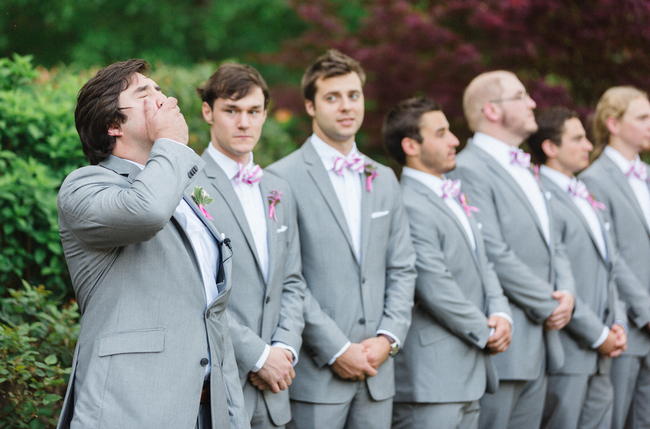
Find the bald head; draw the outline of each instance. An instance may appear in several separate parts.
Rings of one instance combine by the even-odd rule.
[[[484,117],[483,112],[484,105],[492,100],[498,100],[504,95],[504,80],[513,79],[518,80],[515,74],[511,72],[502,70],[483,73],[474,78],[466,88],[463,97],[463,106],[466,119],[469,127],[472,131],[476,131]]]

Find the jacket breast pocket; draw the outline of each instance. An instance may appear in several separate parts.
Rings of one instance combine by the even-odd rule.
[[[116,332],[107,334],[100,338],[98,348],[98,356],[102,357],[119,354],[136,353],[158,353],[164,351],[165,339],[165,328],[159,328],[144,329]]]

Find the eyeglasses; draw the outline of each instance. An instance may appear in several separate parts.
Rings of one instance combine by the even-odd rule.
[[[529,94],[525,91],[521,92],[520,92],[515,95],[511,97],[507,97],[498,99],[493,99],[489,102],[496,103],[511,101],[522,101],[526,99],[531,98]]]

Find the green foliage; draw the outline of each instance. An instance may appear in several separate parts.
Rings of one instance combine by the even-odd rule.
[[[42,428],[53,427],[56,423],[70,370],[75,340],[78,334],[78,307],[74,301],[64,305],[52,298],[51,293],[42,286],[34,287],[25,282],[20,290],[9,289],[9,297],[0,299],[0,421],[4,427],[19,428]]]

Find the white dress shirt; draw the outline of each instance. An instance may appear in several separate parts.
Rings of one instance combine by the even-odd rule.
[[[605,257],[607,256],[604,233],[595,211],[591,204],[583,198],[569,194],[572,201],[577,207],[587,222],[592,234],[596,241],[599,249]],[[539,172],[555,183],[562,189],[568,193],[571,181],[576,179],[544,165],[542,165]],[[609,333],[609,328],[605,327],[600,336],[592,345],[592,348],[597,348],[604,343]]]
[[[330,180],[344,215],[352,241],[355,255],[357,261],[361,261],[361,221],[362,173],[353,172],[347,168],[343,168],[341,176],[333,171],[335,158],[344,157],[361,156],[354,142],[351,152],[346,155],[344,155],[325,142],[315,134],[311,134],[310,140],[316,152],[321,160]],[[331,365],[348,349],[351,344],[349,341],[327,362]],[[400,346],[399,339],[389,331],[383,330],[378,330],[376,335],[385,334]]]
[[[266,218],[267,214],[265,208],[259,182],[251,184],[243,183],[234,179],[239,171],[240,165],[215,148],[212,142],[208,145],[207,152],[227,176],[240,203],[253,238],[255,249],[258,257],[265,282],[268,281],[269,265],[269,256]],[[251,371],[256,372],[262,369],[271,351],[270,346],[267,344]],[[298,355],[296,350],[291,346],[275,341],[272,345],[287,349],[292,353],[294,366],[298,361]],[[253,156],[251,152],[248,167],[254,165]]]
[[[650,228],[650,193],[647,182],[643,181],[632,174],[627,176],[627,180],[632,189],[635,196],[644,215],[646,223]],[[624,175],[628,175],[627,174],[634,162],[640,162],[639,156],[637,155],[635,160],[631,162],[626,159],[619,151],[610,146],[606,146],[603,153],[606,155],[620,168]]]
[[[543,194],[537,182],[529,169],[510,163],[510,151],[519,149],[478,131],[473,137],[472,142],[482,149],[495,159],[511,176],[520,187],[532,206],[540,222],[545,240],[550,244],[550,229],[549,218]]]
[[[471,228],[467,215],[455,198],[442,198],[442,188],[444,178],[440,178],[430,174],[408,167],[404,167],[402,171],[402,176],[406,176],[418,181],[426,186],[439,197],[443,199],[445,203],[460,222],[471,244],[472,249],[476,252],[476,239]],[[495,312],[490,316],[498,316],[503,318],[509,322],[513,327],[513,320],[507,313],[499,312]],[[494,329],[492,328],[489,335],[492,335]]]

